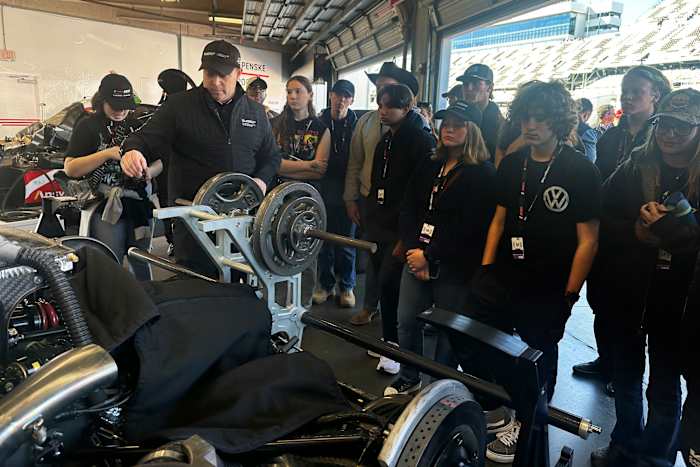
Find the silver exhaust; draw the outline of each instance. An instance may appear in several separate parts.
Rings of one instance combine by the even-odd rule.
[[[31,437],[33,425],[45,422],[50,423],[52,417],[65,410],[68,405],[90,394],[97,389],[110,385],[116,380],[118,371],[116,363],[108,352],[98,345],[90,344],[86,346],[70,350],[58,356],[39,369],[0,400],[0,463],[8,458],[20,445]]]

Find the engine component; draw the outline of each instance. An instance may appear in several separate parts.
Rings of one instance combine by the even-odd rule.
[[[244,213],[252,210],[260,205],[263,199],[264,195],[261,189],[255,181],[250,177],[246,175],[238,173],[221,173],[211,178],[200,187],[193,200],[193,205],[205,205],[209,206],[217,213],[223,215],[232,215],[238,213]]]
[[[88,395],[97,389],[111,384],[117,379],[117,365],[107,351],[97,345],[91,344],[80,348],[71,350],[55,358],[32,374],[9,394],[0,400],[0,460],[5,459],[14,452],[18,445],[33,434],[27,429],[40,419],[49,420],[68,405]]]
[[[195,435],[186,440],[170,443],[150,453],[141,459],[136,467],[142,467],[148,465],[159,465],[166,464],[169,466],[212,467],[222,467],[225,465],[218,456],[214,447],[199,436]]]
[[[301,272],[314,260],[322,246],[322,241],[306,236],[308,229],[326,230],[326,209],[320,194],[310,184],[287,182],[276,187],[265,197],[254,220],[251,240],[256,254],[273,273],[285,276],[290,276]]]

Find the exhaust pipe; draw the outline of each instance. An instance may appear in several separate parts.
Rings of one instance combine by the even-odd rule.
[[[98,345],[91,344],[79,348],[73,349],[58,356],[39,369],[16,387],[12,392],[0,399],[0,463],[4,462],[21,444],[31,437],[32,425],[43,420],[50,423],[51,419],[70,404],[87,396],[97,389],[110,385],[116,381],[118,371],[116,363],[108,352]]]

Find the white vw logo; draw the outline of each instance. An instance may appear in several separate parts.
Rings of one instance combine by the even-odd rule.
[[[568,207],[569,201],[569,194],[565,189],[559,186],[551,186],[544,191],[543,198],[546,207],[551,211],[559,213],[564,211]]]

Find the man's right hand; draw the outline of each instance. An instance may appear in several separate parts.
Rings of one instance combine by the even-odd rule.
[[[137,150],[130,150],[123,155],[121,159],[121,167],[123,172],[129,177],[135,178],[142,177],[148,168],[148,164],[143,154]]]
[[[351,221],[358,226],[361,225],[360,218],[360,212],[358,204],[356,201],[346,201],[346,208],[347,214]]]

